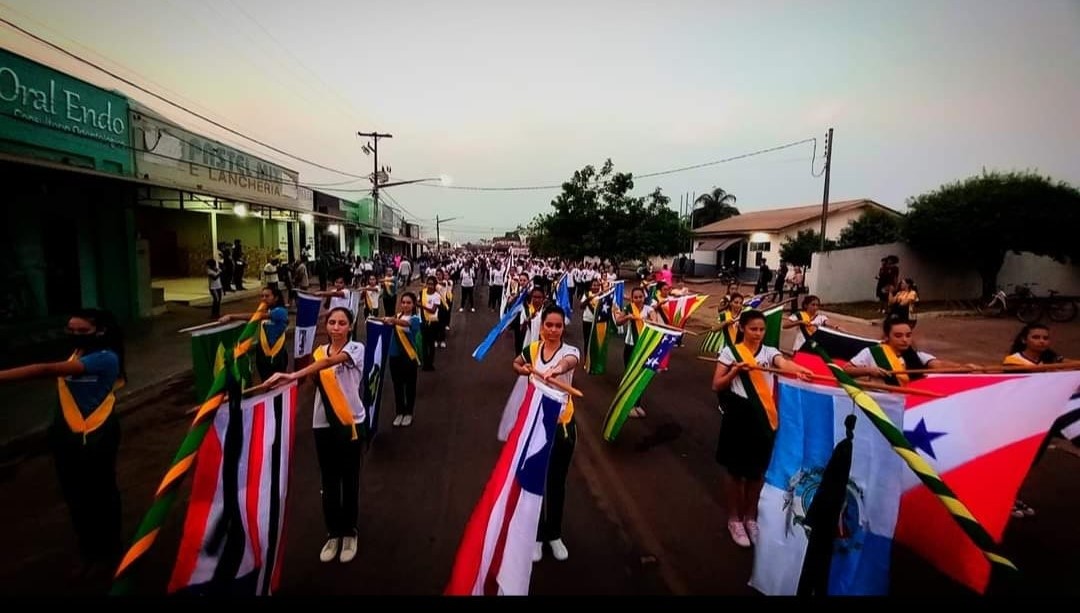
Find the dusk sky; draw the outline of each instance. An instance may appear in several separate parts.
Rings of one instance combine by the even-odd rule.
[[[381,142],[380,161],[393,167],[393,181],[447,175],[455,186],[523,186],[559,184],[584,165],[612,158],[617,170],[647,173],[716,160],[836,131],[831,192],[832,200],[863,197],[903,210],[906,198],[986,169],[1031,169],[1080,185],[1080,4],[1077,0],[767,1],[546,0],[542,2],[436,1],[119,0],[3,0],[0,11],[6,19],[223,123],[296,155],[360,175],[372,171],[356,131],[392,132],[394,139]],[[811,176],[812,145],[806,144],[767,155],[637,182],[639,194],[661,186],[677,209],[680,195],[720,186],[737,195],[742,212],[821,202],[823,178]],[[461,218],[447,225],[456,241],[504,232],[546,210],[558,190],[486,193],[409,185],[390,189],[392,197],[429,228],[435,215]],[[272,153],[220,131],[0,25],[0,45],[148,104],[193,129],[295,169],[305,184],[339,183],[349,179]],[[361,181],[340,188],[362,190]]]

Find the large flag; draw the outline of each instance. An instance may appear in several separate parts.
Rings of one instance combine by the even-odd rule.
[[[482,361],[488,352],[497,340],[502,331],[517,317],[524,304],[529,292],[525,291],[519,293],[509,308],[507,308],[499,321],[489,332],[485,338],[472,354],[473,358],[478,361]]]
[[[1066,412],[1058,419],[1057,424],[1060,429],[1061,434],[1075,445],[1080,446],[1080,387],[1072,396],[1066,408]]]
[[[681,329],[685,328],[691,315],[708,300],[708,295],[698,294],[689,294],[684,296],[674,297],[670,297],[662,303],[658,305],[657,310],[667,324]]]
[[[200,399],[206,398],[217,369],[223,366],[225,348],[235,347],[236,341],[246,322],[238,321],[196,330],[191,333],[191,343],[196,397]]]
[[[612,443],[618,435],[630,412],[636,404],[653,377],[676,344],[682,333],[645,323],[645,328],[638,338],[626,369],[611,405],[605,418],[603,429],[603,438]]]
[[[766,332],[763,340],[763,344],[770,347],[779,348],[780,344],[783,318],[783,304],[768,308],[763,313],[766,318]]]
[[[620,308],[626,303],[624,294],[625,290],[625,281],[620,280],[614,282],[613,288],[615,293],[614,296],[614,304],[619,306]]]
[[[446,590],[447,595],[527,595],[533,566],[532,556],[544,493],[550,452],[554,439],[557,419],[567,402],[567,395],[530,378],[517,419],[481,497],[466,526],[464,536],[457,552],[451,578]]]
[[[756,545],[751,586],[767,595],[796,595],[809,547],[807,515],[835,447],[845,436],[844,418],[858,411],[848,394],[839,388],[780,379],[778,386],[779,429],[757,508],[760,534]],[[831,560],[810,559],[810,564],[828,564],[828,595],[882,595],[888,592],[891,546],[899,508],[904,463],[869,420],[860,416],[855,423],[851,467],[839,523],[833,533],[821,537],[833,539]],[[884,412],[896,423],[902,423],[905,399],[899,395],[875,394]]]
[[[608,340],[611,335],[611,329],[614,325],[612,310],[614,297],[614,290],[612,289],[596,298],[597,304],[594,314],[594,320],[587,343],[584,367],[587,372],[592,375],[602,375],[606,373],[607,352]]]
[[[187,514],[177,558],[167,591],[204,595],[269,595],[277,589],[283,556],[283,534],[297,403],[297,386],[293,383],[256,397],[240,400],[239,394],[230,394],[230,407],[217,412],[198,453]]]
[[[871,338],[863,337],[824,327],[819,327],[811,337],[820,347],[824,349],[834,362],[842,367],[865,348],[874,346],[882,342]],[[808,368],[820,375],[831,376],[831,371],[822,358],[812,350],[811,342],[805,342],[795,354],[793,358],[795,362]],[[796,329],[795,334],[803,334],[802,329]]]
[[[379,321],[367,320],[366,325],[366,337],[363,378],[362,379],[364,387],[362,397],[366,409],[367,425],[367,436],[372,439],[377,433],[379,412],[383,385],[386,376],[386,366],[390,345],[391,335],[394,331],[394,326],[385,324]]]
[[[983,375],[933,375],[911,383],[911,387],[947,394],[941,399],[909,395],[903,422],[904,436],[955,493],[995,542],[1000,543],[1016,496],[1053,421],[1064,413],[1070,399],[1080,385],[1080,371],[1025,374]],[[918,553],[951,578],[979,592],[985,591],[991,576],[991,564],[930,490],[910,471],[905,471],[896,539]]]
[[[294,359],[310,355],[313,351],[319,316],[323,299],[316,296],[312,296],[302,292],[297,293],[297,310],[294,340]]]
[[[569,289],[569,273],[563,274],[555,292],[555,301],[558,306],[563,309],[566,315],[566,323],[569,324],[571,315],[572,308],[571,293]]]

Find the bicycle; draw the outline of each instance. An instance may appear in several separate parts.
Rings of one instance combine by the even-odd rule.
[[[1052,321],[1062,323],[1071,321],[1077,317],[1078,309],[1075,298],[1062,296],[1055,290],[1048,290],[1048,296],[1041,297],[1034,294],[1030,287],[1039,283],[1014,284],[1014,293],[1008,295],[1001,287],[993,294],[987,304],[977,303],[976,310],[983,315],[998,317],[1006,313],[1015,315],[1022,323],[1029,324],[1037,322],[1045,315]]]

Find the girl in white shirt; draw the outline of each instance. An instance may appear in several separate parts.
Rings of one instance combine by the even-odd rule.
[[[640,334],[644,330],[645,322],[650,321],[656,322],[658,318],[655,314],[652,307],[645,303],[645,290],[640,287],[636,287],[631,290],[631,302],[622,309],[616,306],[614,310],[614,317],[616,324],[621,326],[629,322],[624,340],[624,350],[623,354],[624,370],[628,365]],[[630,417],[637,418],[647,417],[645,411],[639,404],[631,410]]]
[[[363,373],[364,344],[348,340],[354,320],[350,311],[342,307],[334,307],[328,314],[326,326],[330,342],[315,349],[313,364],[294,373],[276,373],[267,382],[270,387],[313,375],[317,388],[314,404],[312,425],[321,476],[323,511],[328,537],[320,553],[320,561],[329,562],[337,558],[342,562],[350,562],[356,556],[358,532],[357,528],[359,483],[366,412],[360,393]]]
[[[840,331],[839,326],[829,325],[827,316],[820,309],[821,301],[816,295],[806,295],[802,302],[802,310],[794,312],[781,326],[785,329],[798,327],[793,343],[792,352],[798,352],[808,338],[814,334],[819,327],[830,327]]]
[[[460,270],[459,281],[462,289],[461,304],[458,312],[463,312],[467,305],[471,312],[475,312],[474,297],[475,271],[470,264]]]
[[[853,357],[843,370],[853,377],[867,377],[880,380],[890,385],[907,386],[911,381],[925,376],[920,374],[905,375],[901,373],[907,370],[928,369],[947,369],[962,368],[966,365],[939,359],[932,355],[918,350],[913,346],[912,339],[914,323],[906,320],[886,318],[883,327],[885,338],[881,344],[865,348]],[[967,367],[979,368],[973,363]]]

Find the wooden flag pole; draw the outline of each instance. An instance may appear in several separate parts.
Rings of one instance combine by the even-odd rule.
[[[934,398],[942,398],[946,395],[939,393],[926,390],[869,382],[859,381],[860,387],[872,390],[893,393],[897,393]],[[790,376],[797,376],[793,373],[770,367],[763,367],[755,365],[749,365],[750,369]],[[815,381],[819,381],[825,383],[836,383],[835,377],[816,374],[809,374],[810,378]],[[706,356],[696,356],[700,360],[718,363],[719,359]]]
[[[1067,361],[1058,363],[1023,365],[1003,364],[983,366],[976,368],[965,367],[957,368],[933,369],[929,368],[893,371],[887,371],[893,374],[963,374],[986,373],[1032,373],[1080,370],[1080,361]]]
[[[181,329],[177,331],[178,334],[185,333],[227,325],[234,322],[229,322],[223,323],[217,320],[206,323]],[[235,322],[237,326],[243,325],[242,321]]]
[[[544,384],[556,388],[569,394],[575,397],[581,398],[584,396],[581,391],[556,379],[544,379],[537,373],[533,372],[529,377],[535,377]]]

